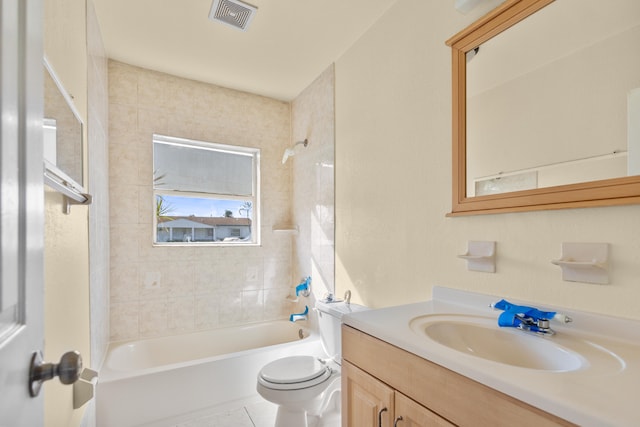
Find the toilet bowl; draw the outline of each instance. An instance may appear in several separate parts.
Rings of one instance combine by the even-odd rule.
[[[341,317],[346,314],[367,309],[363,306],[341,302],[326,302],[318,301],[315,305],[323,348],[328,358],[324,359],[309,355],[284,357],[273,361],[264,366],[258,374],[257,391],[262,397],[278,406],[274,427],[308,427],[308,416],[322,417],[332,405],[339,409],[341,345]]]

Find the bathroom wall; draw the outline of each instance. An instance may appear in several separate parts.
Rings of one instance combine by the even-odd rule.
[[[291,177],[293,222],[300,229],[294,236],[293,266],[294,278],[312,276],[312,288],[316,298],[320,298],[327,292],[334,292],[334,152],[335,145],[334,92],[334,68],[333,64],[292,101],[292,143],[306,139],[310,142],[306,148],[300,145],[295,148],[297,154],[288,160],[285,166],[293,170]]]
[[[108,147],[108,62],[93,2],[89,0],[87,4],[87,39],[88,65],[87,73],[88,87],[88,121],[87,125],[88,141],[88,189],[93,198],[89,211],[89,244],[91,328],[91,351],[94,369],[100,367],[105,356],[109,338],[109,214]]]
[[[70,350],[78,350],[82,355],[85,366],[91,366],[92,362],[90,349],[89,312],[88,210],[86,206],[74,206],[69,216],[62,213],[62,195],[45,187],[45,311],[44,315],[45,333],[44,360],[57,363],[63,353]],[[73,97],[73,102],[83,121],[87,124],[87,55],[86,50],[85,3],[71,0],[45,0],[44,5],[44,52],[65,88]],[[45,427],[74,427],[81,424],[86,407],[76,410],[72,409],[72,387],[63,385],[57,380],[48,382],[43,386],[45,407]],[[85,180],[87,172],[85,167]]]
[[[291,138],[291,111],[288,103],[139,68],[118,62],[109,61],[109,171],[110,193],[110,340],[120,340],[176,334],[231,325],[287,317],[291,308],[285,300],[293,285],[291,272],[292,244],[291,234],[271,231],[274,225],[291,223],[290,169],[281,164],[282,155]],[[184,138],[261,148],[261,183],[262,243],[261,247],[153,247],[152,133]],[[159,277],[159,286],[148,287],[149,282]]]
[[[352,288],[354,298],[375,308],[429,299],[433,285],[440,285],[625,317],[640,319],[640,220],[640,205],[447,218],[451,203],[451,55],[444,41],[481,16],[481,9],[462,16],[449,1],[400,0],[336,62],[336,282],[338,294]],[[552,265],[549,260],[558,258],[563,241],[610,242],[611,270],[609,285],[594,285],[562,281],[559,267]],[[455,257],[465,251],[468,240],[497,240],[497,270],[496,274],[467,272],[465,261]]]

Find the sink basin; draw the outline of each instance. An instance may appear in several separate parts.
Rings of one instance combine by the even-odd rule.
[[[556,372],[575,371],[585,366],[586,360],[578,354],[554,342],[554,337],[544,337],[511,328],[500,328],[494,318],[458,314],[454,315],[430,315],[417,317],[410,321],[410,327],[413,332],[436,343],[457,351],[463,353],[498,363],[529,369]]]

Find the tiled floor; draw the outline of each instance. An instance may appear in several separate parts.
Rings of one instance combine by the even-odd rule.
[[[258,397],[222,406],[211,408],[174,418],[143,425],[138,427],[273,427],[275,422],[277,406]],[[340,416],[339,411],[333,410],[320,420],[314,419],[309,419],[309,427],[340,427]]]
[[[211,408],[169,419],[143,425],[138,427],[273,427],[275,420],[277,406],[262,399],[258,397],[221,406]]]

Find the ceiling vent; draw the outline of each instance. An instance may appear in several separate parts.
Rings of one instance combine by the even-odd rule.
[[[257,8],[251,5],[238,0],[214,0],[209,15],[209,19],[231,26],[242,31],[246,31],[256,12]]]

